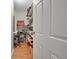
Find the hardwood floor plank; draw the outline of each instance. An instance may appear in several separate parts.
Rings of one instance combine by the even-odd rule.
[[[12,59],[32,59],[32,48],[31,48],[25,43],[21,43],[21,47],[18,46],[18,47],[14,49],[14,52],[12,56]]]

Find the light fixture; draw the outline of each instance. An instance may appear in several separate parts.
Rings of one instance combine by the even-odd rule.
[[[24,3],[26,1],[24,0],[16,0],[17,3]]]

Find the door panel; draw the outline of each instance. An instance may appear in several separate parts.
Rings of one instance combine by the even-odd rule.
[[[33,46],[34,44],[33,53],[33,59],[67,59],[67,40],[65,40],[67,36],[67,31],[66,27],[67,29],[67,25],[66,22],[67,24],[66,15],[66,0],[43,0],[42,2],[42,0],[38,3],[37,3],[35,7],[33,7],[33,25],[35,33],[33,40],[34,40]]]
[[[49,56],[50,54],[50,59],[59,59],[58,56],[57,56],[51,52],[50,52]]]
[[[36,29],[36,6],[37,5],[33,4],[33,29],[34,33]]]
[[[67,54],[66,56],[67,52],[67,50],[66,52],[67,48],[66,41],[63,40],[58,38],[52,37],[49,38],[51,39],[46,41],[51,43],[47,43],[49,53],[50,52],[52,52],[52,55],[54,53],[57,57],[58,55],[58,59],[67,59]]]
[[[36,7],[36,32],[41,33],[42,29],[42,3],[39,3]]]
[[[35,34],[33,39],[34,41],[33,46],[34,44],[33,49],[33,57],[34,55],[33,59],[43,59],[43,52],[42,54],[43,51],[42,46],[40,42],[40,39],[42,39],[40,35],[39,37],[37,34],[41,34],[42,32],[42,3],[41,2],[39,3],[34,7],[33,7],[35,11],[33,12],[34,14],[32,15],[34,15],[33,19],[34,19],[33,23],[35,24],[33,25],[34,27]]]
[[[42,49],[43,53],[42,51],[43,57],[43,59],[49,59],[53,58],[57,59],[55,58],[60,59],[67,59],[67,44],[66,40],[65,40],[58,38],[44,35],[41,35],[37,34],[37,39],[38,37],[37,43],[40,43],[38,44],[42,46]]]
[[[50,0],[43,0],[43,21],[42,19],[43,25],[42,24],[43,28],[42,31],[43,29],[43,34],[48,35],[49,35],[50,31],[49,27],[50,29]]]
[[[57,36],[60,37],[66,37],[67,35],[67,19],[66,12],[67,14],[66,10],[67,12],[66,7],[67,9],[66,4],[66,0],[51,0],[51,6],[52,4],[51,9],[51,35]]]
[[[34,46],[33,57],[34,55],[33,59],[43,59],[42,56],[42,48],[39,44],[35,44]]]

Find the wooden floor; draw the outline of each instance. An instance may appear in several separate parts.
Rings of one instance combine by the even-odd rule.
[[[12,56],[12,59],[32,59],[32,48],[31,48],[25,43],[21,43],[21,47],[18,46],[17,48],[14,48],[14,52]]]

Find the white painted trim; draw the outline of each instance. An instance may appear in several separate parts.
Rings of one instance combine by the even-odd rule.
[[[56,40],[66,43],[67,43],[67,40],[64,40],[60,38],[55,37],[51,36],[53,37],[49,37],[52,38]]]
[[[13,48],[11,53],[11,57],[12,56],[14,52],[14,48]]]

